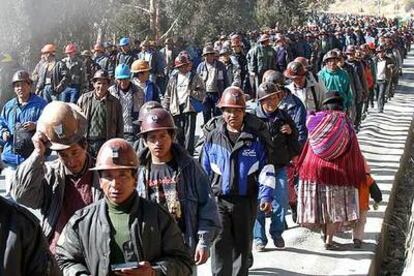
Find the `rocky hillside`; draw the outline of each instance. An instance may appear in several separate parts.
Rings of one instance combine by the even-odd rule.
[[[393,17],[397,16],[401,17],[405,17],[411,13],[413,13],[414,1],[410,0],[338,0],[335,3],[330,5],[329,12],[340,13],[365,14],[376,15],[383,15],[387,17]],[[382,2],[379,8],[378,2]]]

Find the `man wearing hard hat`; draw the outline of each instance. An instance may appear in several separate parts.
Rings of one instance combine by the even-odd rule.
[[[32,139],[35,149],[28,159],[18,167],[12,187],[12,196],[19,203],[31,208],[40,210],[42,227],[50,246],[52,253],[54,253],[56,243],[65,225],[74,212],[101,198],[102,194],[99,184],[99,177],[97,173],[88,169],[94,166],[94,161],[87,152],[87,142],[85,137],[87,126],[87,120],[76,105],[55,101],[46,106],[37,123],[37,131]],[[57,152],[58,158],[52,161],[45,161],[45,152],[47,148]]]

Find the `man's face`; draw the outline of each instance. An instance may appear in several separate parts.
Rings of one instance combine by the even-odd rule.
[[[131,169],[115,169],[111,170],[104,170],[100,172],[100,186],[104,193],[107,199],[112,203],[118,205],[123,203],[135,192],[136,186],[136,178],[133,174]]]
[[[19,102],[27,102],[28,98],[29,100],[31,90],[31,86],[28,82],[24,81],[18,81],[20,82],[15,82],[13,85],[15,94],[19,100]]]
[[[86,149],[82,147],[78,144],[73,144],[69,148],[64,150],[58,151],[58,155],[60,159],[68,170],[74,174],[77,174],[81,172],[84,167],[87,157],[87,153]]]
[[[385,52],[383,51],[381,51],[377,53],[378,57],[382,58],[381,59],[385,57]]]
[[[326,61],[326,65],[329,70],[334,71],[337,69],[337,61],[339,60],[335,59],[331,58],[332,59],[329,59]]]
[[[220,61],[225,64],[228,64],[230,59],[229,55],[222,55],[219,57],[219,61]]]
[[[282,101],[284,93],[282,92],[284,91],[279,91],[281,92],[272,95],[260,101],[260,103],[264,111],[268,113],[274,112],[278,107],[279,103]]]
[[[215,54],[211,53],[212,54],[207,54],[205,57],[207,63],[211,63],[210,64],[214,62],[215,58]]]
[[[346,56],[347,54],[347,59],[351,61],[355,59],[355,53],[347,53]]]
[[[120,88],[123,90],[127,90],[129,88],[130,84],[130,80],[128,79],[121,79],[117,80],[118,83]]]
[[[129,51],[129,45],[124,45],[126,46],[122,46],[120,47],[123,53],[124,52],[125,53]]]
[[[179,73],[183,74],[187,74],[191,69],[192,68],[187,65],[189,64],[184,65],[179,67],[178,68]]]
[[[149,132],[146,138],[145,142],[148,147],[150,151],[152,156],[156,157],[158,160],[163,161],[170,161],[168,160],[171,155],[171,149],[173,141],[173,138],[168,131],[168,130],[163,129],[165,130],[157,130]]]
[[[142,82],[144,82],[148,80],[149,78],[149,71],[144,71],[146,72],[140,72],[136,75],[138,75],[138,79]]]
[[[44,54],[46,59],[46,61],[50,62],[55,60],[55,53],[49,52]]]
[[[235,45],[231,46],[231,47],[234,53],[240,53],[241,51],[241,47],[238,45]]]
[[[105,79],[97,79],[93,84],[93,85],[95,89],[95,95],[96,95],[98,99],[100,99],[106,96],[108,92],[109,85],[109,81]]]
[[[70,60],[73,60],[75,58],[76,54],[76,52],[71,52],[73,53],[68,53],[67,56]]]
[[[293,79],[293,83],[294,82],[296,86],[301,88],[304,87],[306,76],[303,76]]]
[[[227,107],[223,108],[223,117],[228,126],[235,130],[240,131],[243,124],[243,122],[245,114],[245,110],[242,108],[232,108]]]

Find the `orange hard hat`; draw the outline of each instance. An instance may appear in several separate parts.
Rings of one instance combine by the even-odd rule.
[[[151,69],[149,64],[148,61],[142,60],[139,59],[134,61],[131,66],[131,71],[132,73],[136,73],[150,71]]]

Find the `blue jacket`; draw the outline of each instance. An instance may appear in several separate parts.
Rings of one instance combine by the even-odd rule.
[[[258,198],[262,201],[270,202],[272,199],[273,190],[275,186],[275,170],[274,166],[268,163],[267,150],[265,146],[265,142],[245,126],[234,146],[232,146],[226,133],[226,124],[223,124],[208,133],[203,146],[201,159],[201,163],[210,178],[212,188],[214,196],[228,195],[232,195]]]
[[[301,100],[297,96],[293,95],[286,87],[287,94],[284,98],[279,108],[286,111],[294,121],[299,134],[298,140],[302,147],[305,143],[307,139],[308,135],[307,127],[306,126],[306,122],[307,112],[305,107]]]
[[[209,247],[221,229],[221,223],[219,219],[217,207],[216,203],[212,195],[209,183],[209,179],[199,164],[179,145],[174,143],[172,147],[173,155],[178,166],[178,171],[176,175],[177,181],[177,187],[180,203],[183,207],[183,211],[185,223],[185,228],[184,239],[186,244],[190,249],[193,255],[197,244],[203,247]],[[140,196],[148,199],[148,192],[146,184],[148,175],[148,170],[151,160],[151,156],[147,147],[139,153],[140,161],[140,165],[138,173],[138,182],[137,189]]]
[[[31,121],[36,123],[41,114],[43,109],[47,104],[45,100],[38,96],[34,94],[32,94],[29,99],[28,103],[24,106],[20,106],[18,103],[17,98],[14,98],[8,101],[4,106],[0,116],[0,122],[1,128],[0,132],[1,136],[6,130],[12,135],[6,142],[1,156],[3,161],[4,162],[9,165],[16,166],[23,162],[24,158],[20,155],[14,153],[13,146],[13,137],[15,129],[15,123],[18,122],[22,123]]]
[[[146,83],[145,90],[144,88],[145,98],[145,102],[151,101],[155,101],[160,102],[159,91],[159,89],[152,81],[148,80],[144,83]]]

